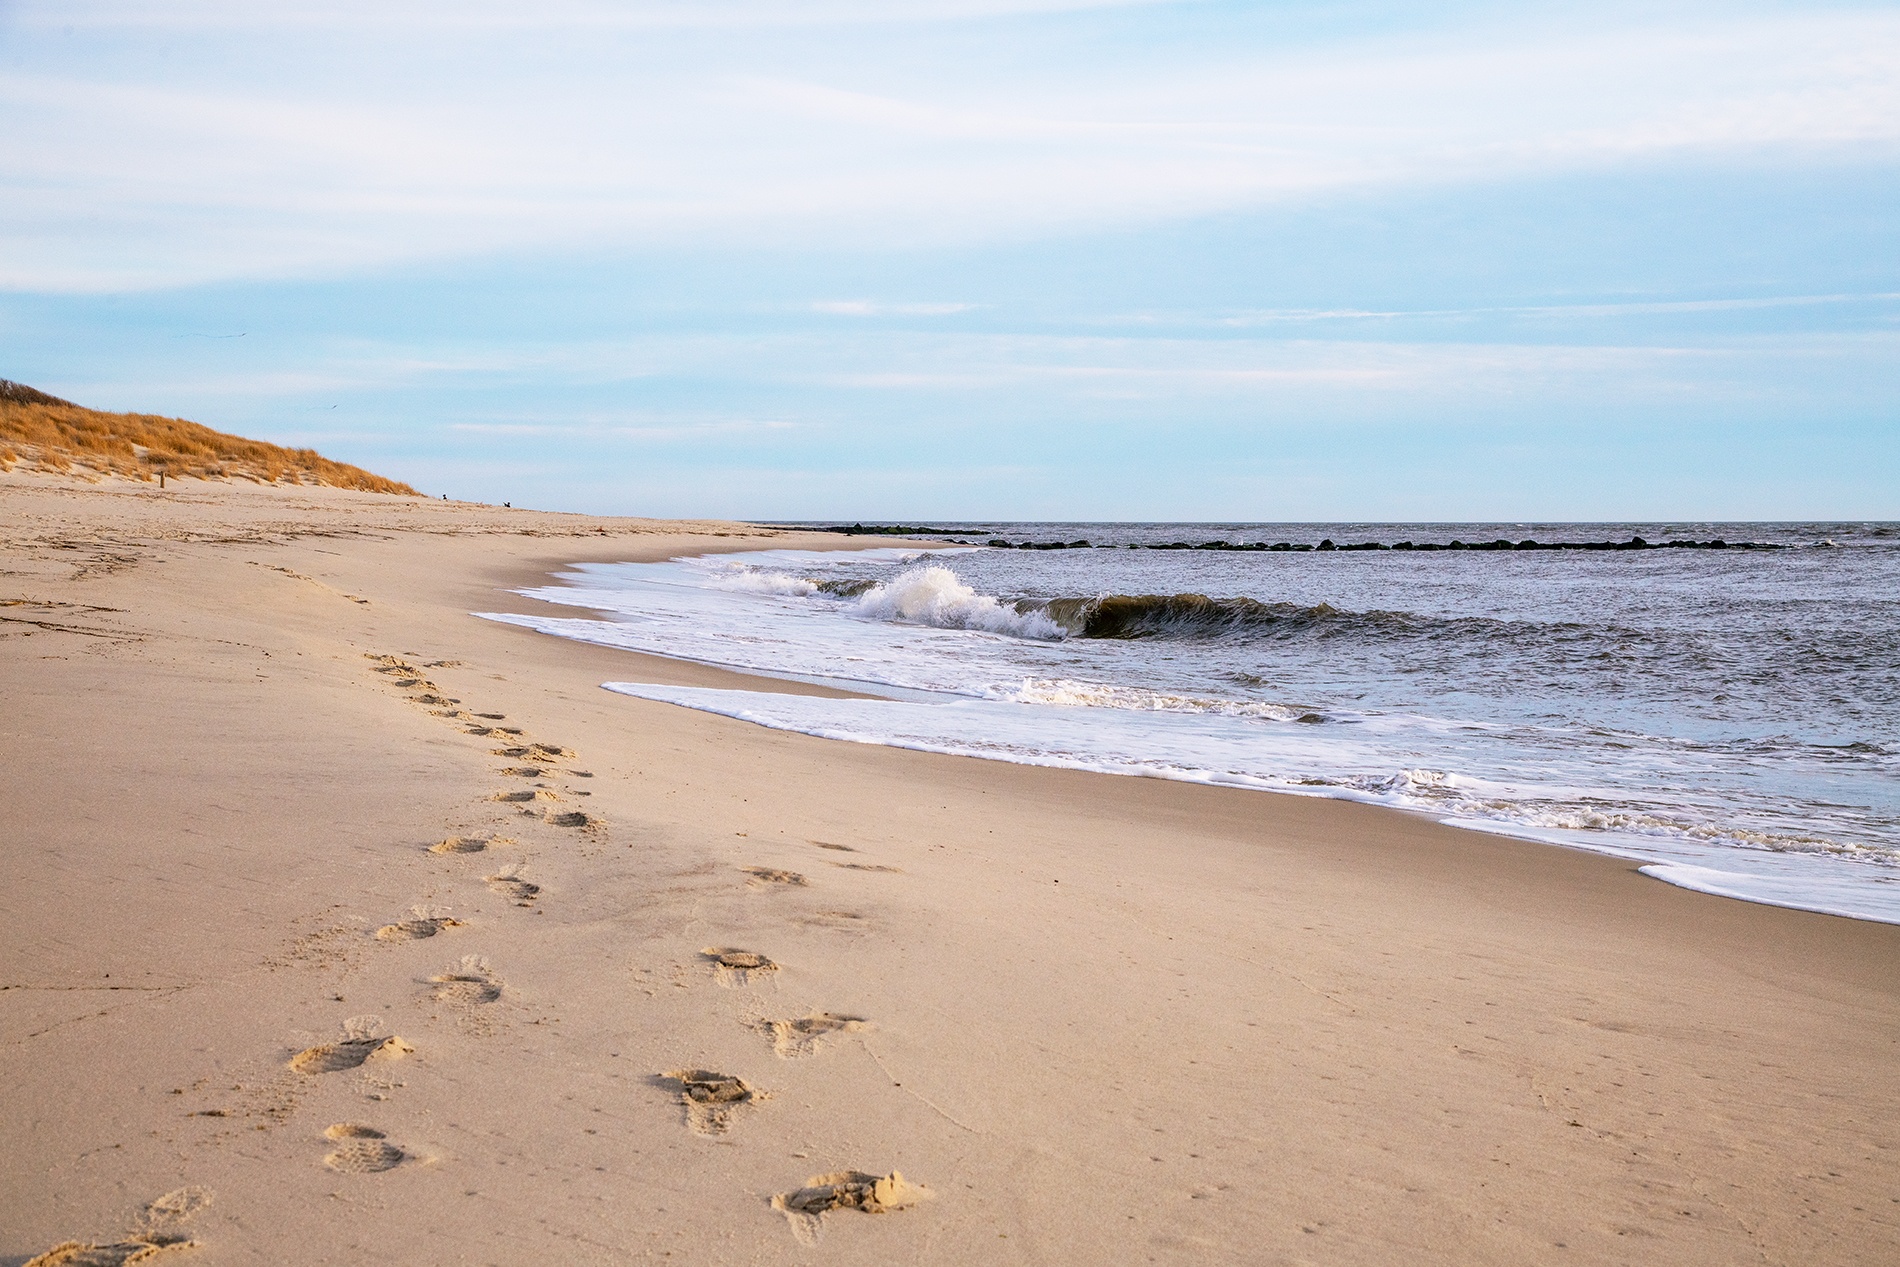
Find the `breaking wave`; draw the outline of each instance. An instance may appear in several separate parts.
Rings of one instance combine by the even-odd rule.
[[[858,593],[849,611],[859,617],[955,629],[976,630],[1040,640],[1062,639],[1066,631],[1041,610],[1027,609],[977,593],[948,568],[934,565],[910,570]]]
[[[1212,598],[1202,594],[1146,595],[1113,594],[1088,598],[1002,599],[977,593],[950,569],[934,565],[909,570],[887,581],[849,580],[805,580],[778,574],[754,573],[749,584],[725,583],[721,587],[791,595],[820,595],[850,601],[849,612],[862,618],[989,632],[1046,641],[1073,638],[1116,640],[1157,639],[1211,639],[1253,636],[1349,636],[1367,634],[1394,636],[1564,636],[1586,632],[1583,625],[1542,626],[1472,617],[1433,618],[1400,611],[1351,611],[1324,603],[1310,606],[1242,597]]]

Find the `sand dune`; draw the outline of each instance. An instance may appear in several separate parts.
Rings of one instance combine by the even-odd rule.
[[[308,449],[294,449],[220,432],[195,422],[155,415],[93,410],[17,383],[0,379],[0,472],[17,467],[36,472],[55,472],[93,480],[103,476],[117,476],[164,485],[168,480],[229,481],[325,486],[396,495],[418,495],[410,486],[328,458]]]

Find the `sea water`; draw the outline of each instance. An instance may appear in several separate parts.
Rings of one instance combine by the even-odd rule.
[[[609,689],[807,734],[1003,760],[1377,802],[1468,826],[1641,859],[1651,876],[1710,893],[1900,923],[1900,530],[1891,524],[1388,525],[943,524],[946,537],[1089,546],[1056,550],[947,546],[940,550],[771,551],[640,564],[575,565],[558,584],[522,592],[596,617],[487,615],[558,636],[852,689],[878,698],[842,699],[611,682]],[[1756,542],[1779,549],[1484,550],[1158,549],[1154,546],[1628,541]]]

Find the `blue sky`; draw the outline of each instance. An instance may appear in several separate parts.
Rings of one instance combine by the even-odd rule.
[[[798,518],[1543,519],[1900,516],[1900,8],[1891,5],[1090,3],[1086,0],[601,0],[285,3],[0,0],[0,373],[99,407],[162,412],[325,452],[451,495],[593,511]]]

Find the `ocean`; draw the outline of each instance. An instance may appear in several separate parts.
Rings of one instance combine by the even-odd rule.
[[[942,549],[746,553],[645,564],[577,564],[556,584],[521,592],[601,618],[481,614],[557,636],[852,689],[878,698],[840,699],[613,682],[608,689],[811,735],[1003,760],[1374,802],[1474,828],[1639,859],[1654,878],[1724,896],[1900,923],[1900,525],[1872,523],[1574,524],[1189,524],[933,523]]]

